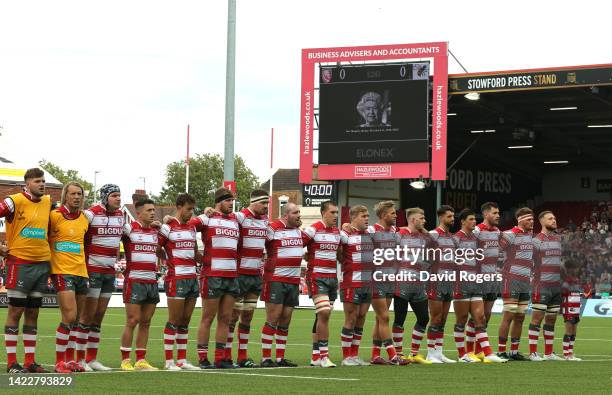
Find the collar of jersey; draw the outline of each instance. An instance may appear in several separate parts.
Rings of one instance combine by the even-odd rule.
[[[63,214],[64,218],[71,220],[77,219],[80,216],[81,212],[79,209],[76,213],[69,212],[71,211],[64,205],[63,205],[57,209]]]

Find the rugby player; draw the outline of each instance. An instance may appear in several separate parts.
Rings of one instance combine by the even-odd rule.
[[[101,327],[111,296],[115,290],[116,266],[120,251],[121,239],[125,222],[123,213],[120,209],[121,205],[121,195],[120,188],[114,184],[105,184],[99,190],[100,202],[83,211],[89,222],[89,230],[86,236],[85,248],[87,268],[89,279],[89,287],[85,305],[79,317],[79,322],[76,328],[76,338],[77,361],[87,371],[106,371],[111,370],[96,359],[100,343]]]
[[[491,275],[498,273],[499,247],[499,240],[501,232],[498,228],[500,216],[499,211],[499,206],[493,202],[485,202],[481,207],[481,212],[483,216],[483,222],[477,225],[473,231],[478,241],[478,248],[483,250],[484,257],[480,263],[480,273]],[[500,281],[484,281],[482,287],[484,307],[485,323],[485,327],[489,322],[494,304],[500,291]],[[480,348],[480,343],[474,341],[476,336],[473,319],[469,318],[466,330],[466,351],[470,357],[483,360],[485,355]]]
[[[381,365],[381,364],[406,365],[410,362],[401,358],[396,352],[394,346],[389,325],[389,310],[395,291],[395,284],[382,276],[396,273],[396,259],[389,260],[385,259],[383,263],[374,267],[373,276],[373,285],[372,306],[376,315],[376,320],[373,332],[372,364]],[[384,251],[388,249],[395,250],[399,240],[399,235],[395,226],[397,216],[394,201],[384,201],[376,204],[374,209],[379,221],[367,229],[372,235],[375,250]],[[383,346],[385,347],[388,355],[388,361],[381,357],[380,353]]]
[[[313,329],[315,330],[315,341],[312,348],[318,350],[320,359],[313,359],[314,365],[327,368],[336,366],[329,357],[328,347],[329,331],[329,321],[333,305],[338,293],[337,266],[337,254],[340,241],[340,232],[337,227],[338,207],[331,201],[322,202],[320,209],[322,220],[316,222],[303,231],[304,243],[307,247],[308,274],[306,279],[310,297],[312,298],[315,306],[316,317]]]
[[[182,370],[199,370],[199,368],[191,364],[186,358],[187,350],[189,325],[195,306],[199,292],[196,270],[196,258],[197,247],[195,226],[188,224],[193,215],[196,201],[193,196],[185,193],[178,195],[176,201],[176,216],[161,227],[159,234],[159,245],[164,248],[167,257],[166,264],[168,268],[164,280],[165,291],[168,302],[168,318],[164,330],[165,369],[173,371]],[[177,361],[174,363],[173,352],[175,342],[177,350]]]
[[[48,240],[49,215],[52,205],[50,196],[45,194],[45,181],[44,172],[38,168],[27,169],[24,175],[25,187],[22,192],[8,196],[0,202],[0,217],[6,218],[6,233],[8,248],[6,252],[6,266],[7,274],[6,285],[8,300],[8,308],[4,330],[8,373],[44,373],[49,372],[35,361],[38,314],[41,306],[43,293],[47,293],[47,282],[49,277],[51,256]],[[16,352],[20,320],[24,315],[23,332],[23,342],[25,355],[23,368],[17,361]]]
[[[400,247],[409,249],[415,254],[412,259],[405,257],[400,263],[400,273],[406,276],[408,280],[399,282],[394,299],[394,311],[393,338],[396,351],[399,355],[403,355],[403,343],[404,325],[406,318],[409,304],[416,317],[416,321],[412,331],[410,354],[402,358],[418,364],[431,364],[432,362],[423,357],[419,352],[421,343],[426,331],[429,320],[428,304],[424,284],[419,277],[421,271],[426,270],[427,265],[420,251],[424,252],[429,240],[428,234],[424,227],[425,221],[424,211],[419,208],[410,208],[405,211],[408,224],[407,228],[400,229]]]
[[[126,322],[121,339],[121,370],[131,370],[150,371],[159,369],[150,365],[146,360],[147,345],[151,320],[159,299],[157,280],[157,254],[159,247],[158,229],[151,226],[155,216],[155,205],[151,199],[143,199],[136,202],[137,220],[124,226],[122,241],[124,245],[127,263],[123,293],[123,297],[126,313]],[[136,341],[136,363],[132,366],[130,355],[132,350],[133,332],[138,325]]]
[[[530,208],[525,207],[517,210],[515,214],[517,225],[511,229],[503,232],[499,242],[500,249],[506,252],[503,270],[502,296],[504,303],[502,320],[499,327],[498,350],[498,356],[505,359],[511,359],[517,361],[528,360],[519,351],[520,341],[525,314],[530,298],[530,280],[533,264],[533,251],[532,232],[534,223],[533,212]],[[509,355],[506,351],[506,345],[509,332],[511,336],[511,350]]]
[[[262,190],[253,190],[250,195],[250,203],[248,207],[235,214],[240,226],[239,263],[238,272],[238,281],[240,289],[240,301],[236,303],[230,324],[226,348],[226,359],[232,360],[231,350],[235,326],[239,318],[238,331],[238,366],[242,368],[257,367],[256,363],[248,356],[248,346],[252,319],[256,308],[258,299],[262,289],[262,281],[261,270],[267,232],[269,221],[267,216],[269,200],[268,193]]]
[[[215,191],[215,210],[209,218],[205,213],[188,221],[190,225],[195,225],[197,232],[201,232],[204,245],[203,270],[200,275],[200,291],[203,302],[203,309],[198,334],[198,352],[200,368],[213,368],[229,369],[234,368],[233,361],[226,359],[225,350],[233,308],[240,291],[237,276],[238,243],[240,234],[238,221],[232,212],[233,208],[234,196],[228,188],[220,188]],[[212,323],[216,316],[217,326],[215,336],[215,343],[214,366],[208,361],[208,345]]]
[[[342,267],[342,280],[340,292],[340,298],[343,303],[345,318],[341,334],[341,341],[343,356],[342,366],[364,366],[370,364],[359,358],[359,349],[363,333],[363,328],[372,297],[371,281],[373,245],[371,234],[367,231],[369,218],[368,208],[362,205],[357,205],[350,208],[350,215],[351,221],[349,230],[340,232],[341,239]]]
[[[429,280],[428,291],[430,322],[427,333],[428,345],[428,352],[427,359],[433,363],[457,363],[443,354],[444,330],[453,294],[454,283],[444,277],[455,271],[455,261],[449,258],[448,250],[453,251],[456,246],[450,230],[454,223],[454,209],[447,205],[442,205],[436,211],[439,224],[435,229],[429,232],[431,244],[436,250],[435,259],[430,268],[430,274],[442,277]]]
[[[303,235],[299,228],[301,224],[300,210],[295,203],[287,203],[280,209],[281,219],[271,222],[268,228],[266,243],[267,258],[264,268],[264,283],[261,298],[266,304],[266,321],[262,329],[262,358],[261,367],[296,367],[296,364],[285,358],[285,352],[289,327],[294,307],[299,305],[299,287],[301,272],[301,265],[303,254]],[[271,350],[274,339],[276,343],[276,363],[271,359]]]
[[[49,243],[51,250],[51,274],[55,290],[56,290],[61,314],[61,320],[56,330],[56,355],[55,372],[60,373],[81,372],[86,369],[75,361],[75,354],[74,354],[76,335],[73,329],[77,324],[78,316],[82,312],[88,290],[88,276],[85,259],[84,243],[89,224],[87,217],[81,211],[84,200],[83,186],[75,182],[69,182],[62,188],[61,207],[52,211],[50,215],[49,236]]]
[[[542,231],[533,238],[533,251],[534,273],[532,281],[532,308],[531,321],[529,327],[529,357],[530,361],[554,360],[564,360],[553,352],[554,334],[555,325],[562,301],[561,276],[561,258],[562,252],[560,236],[556,233],[557,225],[555,215],[550,211],[543,211],[538,216]],[[544,320],[544,353],[542,357],[537,353],[538,339],[542,322]]]
[[[565,324],[565,332],[562,343],[563,349],[564,359],[570,361],[582,361],[582,359],[575,356],[574,351],[574,344],[576,336],[577,326],[580,320],[581,296],[580,291],[579,264],[575,261],[571,259],[564,262],[563,279],[563,295],[562,312]]]
[[[469,355],[465,348],[465,325],[468,319],[468,313],[474,324],[476,341],[480,344],[482,351],[485,355],[482,362],[489,363],[497,363],[508,362],[493,353],[489,343],[484,312],[484,306],[482,297],[483,287],[476,280],[476,275],[480,274],[480,263],[477,258],[476,252],[479,241],[473,232],[476,226],[475,212],[470,209],[464,209],[458,215],[462,228],[453,236],[458,250],[462,250],[463,263],[457,262],[456,272],[457,276],[453,302],[456,319],[454,330],[454,335],[458,353],[458,362],[480,362],[480,359]],[[462,279],[462,275],[472,275],[474,279]]]

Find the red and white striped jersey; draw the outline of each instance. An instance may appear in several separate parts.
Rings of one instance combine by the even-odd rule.
[[[547,235],[542,232],[532,238],[534,248],[533,253],[534,272],[533,281],[534,286],[549,287],[561,287],[561,258],[562,254],[561,239],[559,235],[554,233]]]
[[[240,235],[239,225],[233,212],[226,215],[216,212],[209,217],[203,214],[190,220],[189,225],[195,225],[197,232],[201,232],[204,246],[203,269],[202,274],[208,277],[237,277],[238,244]]]
[[[236,218],[240,226],[239,263],[238,273],[246,275],[255,275],[259,276],[261,274],[262,260],[264,252],[268,225],[269,221],[267,216],[256,216],[248,207],[236,213]]]
[[[412,232],[408,229],[402,228],[399,232],[400,237],[399,244],[403,252],[404,247],[407,247],[408,253],[400,263],[400,271],[406,273],[414,281],[410,281],[414,284],[421,284],[419,272],[425,270],[428,265],[425,261],[425,250],[431,242],[431,239],[428,234],[420,232]]]
[[[92,272],[114,274],[119,253],[121,240],[124,228],[125,221],[124,216],[121,210],[117,210],[109,213],[103,204],[97,204],[88,209],[83,211],[89,222],[89,229],[85,238],[85,245],[86,259],[88,272]]]
[[[340,242],[343,247],[342,256],[343,254],[342,267],[342,277],[341,288],[343,289],[365,287],[370,286],[372,278],[373,258],[373,253],[374,245],[371,233],[366,230],[362,231],[353,228],[350,232],[340,231]]]
[[[440,274],[447,274],[455,271],[455,263],[451,256],[454,256],[454,251],[456,248],[455,240],[450,232],[446,231],[439,227],[437,227],[429,232],[433,248],[438,250],[434,255],[434,259],[430,271],[431,273]],[[452,250],[452,254],[448,253]]]
[[[126,258],[126,270],[125,277],[131,281],[149,283],[155,283],[157,280],[156,274],[157,270],[157,251],[159,243],[158,236],[158,230],[150,227],[146,228],[141,225],[138,221],[134,221],[124,226],[123,235],[122,239],[124,246]]]
[[[0,202],[0,218],[5,217],[10,220],[12,219],[12,216],[14,212],[15,206],[13,200],[9,197],[8,197],[1,201]]]
[[[372,226],[369,226],[367,231],[372,234],[374,249],[391,249],[395,250],[399,242],[399,235],[397,232],[397,228],[393,225],[388,228],[386,228],[378,223],[376,223]],[[396,268],[397,262],[393,259],[389,260],[385,259],[381,265],[376,265],[376,267],[382,274],[392,274],[396,272]],[[394,252],[393,256],[395,256]]]
[[[533,263],[533,250],[532,233],[523,231],[516,226],[511,229],[503,232],[500,238],[499,246],[501,250],[505,251],[506,255],[503,268],[503,273],[505,277],[520,281],[529,282],[531,278]]]
[[[188,279],[197,278],[196,271],[195,251],[197,244],[195,226],[187,224],[182,224],[174,217],[169,223],[162,225],[159,234],[159,245],[163,247],[168,258],[166,262],[168,269],[166,276],[166,280],[179,279]]]
[[[463,271],[472,274],[476,274],[480,273],[480,264],[475,255],[476,250],[478,247],[478,240],[476,236],[473,232],[467,233],[462,230],[458,230],[453,236],[457,249],[461,249],[464,250],[464,263],[462,264],[456,263],[456,271]],[[470,252],[467,255],[470,259],[465,258],[466,254],[465,251]],[[459,274],[457,277],[457,282],[459,282]]]
[[[563,300],[561,308],[561,314],[569,316],[579,316],[581,307],[581,301],[580,282],[578,277],[574,276],[570,276],[566,275],[563,279],[562,288]]]
[[[277,220],[269,224],[267,235],[266,248],[267,254],[267,258],[264,269],[265,280],[270,281],[275,281],[293,284],[300,284],[301,264],[303,255],[304,239],[302,232],[299,228],[288,228],[282,220]]]
[[[483,250],[484,259],[481,260],[480,265],[481,273],[486,273],[491,274],[497,272],[497,266],[500,254],[499,243],[501,232],[497,227],[489,227],[484,223],[479,223],[473,231],[478,241],[478,248]]]
[[[308,257],[308,262],[307,271],[314,278],[337,278],[337,252],[340,241],[340,231],[336,226],[328,227],[321,221],[317,221],[303,231],[305,243],[307,245]]]

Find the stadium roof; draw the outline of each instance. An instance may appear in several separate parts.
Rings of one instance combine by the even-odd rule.
[[[510,71],[453,75],[449,76],[451,94],[448,109],[448,165],[450,166],[459,155],[474,142],[467,155],[473,158],[488,159],[528,175],[538,177],[548,171],[562,169],[586,170],[612,168],[612,65],[599,65],[568,68]],[[465,91],[459,92],[468,80],[487,79],[499,83],[504,77],[518,75],[556,75],[558,86],[547,88],[541,86],[536,88],[472,90],[479,93],[479,100],[469,100],[464,95]],[[576,74],[589,67],[600,74],[593,84],[575,82]],[[568,161],[568,164],[545,164],[544,161]],[[575,87],[566,83],[566,75],[568,80],[574,79]],[[459,86],[452,80],[460,80]]]
[[[24,182],[23,176],[28,168],[39,167],[38,165],[29,163],[15,163],[12,161],[3,157],[0,157],[0,183],[5,184],[23,184]],[[46,184],[52,186],[62,186],[62,183],[45,170],[44,169]]]

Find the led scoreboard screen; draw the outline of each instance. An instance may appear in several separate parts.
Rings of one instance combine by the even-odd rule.
[[[428,121],[429,63],[425,62],[348,66],[320,66],[319,117],[319,164],[327,164],[392,163],[425,162],[429,161]]]
[[[303,203],[305,207],[317,207],[321,206],[323,202],[331,200],[334,201],[336,200],[336,189],[334,188],[334,184],[303,184],[302,187],[303,199]]]

